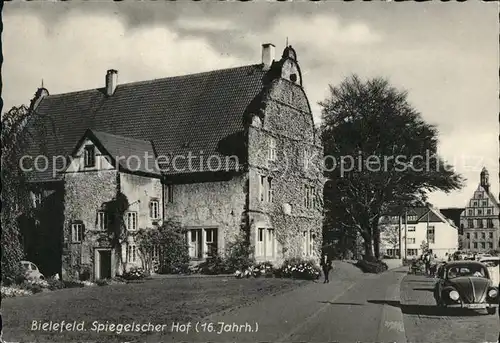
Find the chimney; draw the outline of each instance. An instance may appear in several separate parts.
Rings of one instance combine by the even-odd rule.
[[[107,71],[105,82],[106,82],[106,92],[107,96],[112,96],[117,86],[118,71],[113,69],[111,69]]]
[[[270,68],[275,57],[275,47],[274,45],[270,43],[265,43],[267,44],[262,44],[262,62],[264,70],[268,70]]]

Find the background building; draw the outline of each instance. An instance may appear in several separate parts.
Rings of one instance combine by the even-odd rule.
[[[437,209],[431,206],[411,208],[407,210],[407,221],[403,216],[391,215],[386,215],[381,218],[381,250],[382,254],[393,257],[400,257],[415,258],[422,255],[424,246],[428,246],[429,251],[436,255],[438,258],[445,259],[448,255],[458,250],[458,227],[454,224],[452,220],[446,217]]]
[[[499,248],[499,229],[500,225],[499,216],[499,204],[490,190],[489,174],[485,167],[480,174],[480,182],[472,197],[468,202],[460,218],[460,224],[463,231],[463,249],[475,252],[485,252]]]

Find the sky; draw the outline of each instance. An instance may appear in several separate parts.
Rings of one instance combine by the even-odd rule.
[[[103,87],[106,69],[117,69],[119,84],[258,63],[261,63],[261,44],[274,43],[279,58],[287,40],[296,49],[303,76],[303,83],[317,123],[321,120],[321,107],[317,104],[329,95],[329,85],[335,86],[353,73],[363,78],[384,77],[394,86],[408,91],[408,99],[428,123],[436,125],[439,131],[439,152],[467,180],[464,189],[447,194],[437,192],[430,195],[430,201],[439,207],[464,207],[479,183],[479,174],[484,165],[489,170],[492,193],[499,193],[498,143],[499,131],[498,69],[499,65],[498,38],[498,4],[477,2],[455,3],[333,2],[303,2],[273,3],[258,2],[107,2],[8,2],[4,4],[2,41],[4,61],[2,71],[4,111],[16,105],[28,104],[42,81],[51,94]]]

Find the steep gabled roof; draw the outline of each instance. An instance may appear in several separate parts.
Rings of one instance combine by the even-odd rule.
[[[104,135],[121,137],[107,143],[112,145],[125,138],[151,142],[156,149],[158,155],[170,158],[178,155],[187,156],[189,152],[196,156],[203,156],[206,163],[208,156],[215,155],[225,161],[227,156],[238,150],[244,128],[243,116],[248,106],[263,88],[265,72],[260,64],[194,74],[118,85],[113,95],[106,96],[104,89],[93,89],[44,97],[37,106],[34,118],[27,124],[27,129],[32,139],[27,153],[34,157],[41,154],[50,158],[57,155],[69,157],[75,145],[87,129],[91,129]],[[47,181],[54,180],[51,163],[49,169],[29,175],[33,181]],[[196,168],[195,172],[208,170],[206,164],[194,163]],[[231,159],[226,167],[230,170],[236,169],[240,166]],[[178,173],[178,170],[169,170],[168,173]]]
[[[125,171],[155,176],[161,176],[161,171],[153,160],[156,156],[155,150],[151,142],[147,141],[130,138],[93,130],[87,130],[79,142],[74,150],[75,153],[79,149],[85,138],[89,138],[105,154],[110,157],[113,165],[123,171]]]
[[[455,226],[460,227],[460,217],[465,208],[443,208],[445,209],[440,209],[440,212],[446,217],[450,219],[454,222]]]

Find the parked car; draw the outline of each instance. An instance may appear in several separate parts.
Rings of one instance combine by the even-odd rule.
[[[452,261],[440,268],[438,272],[438,280],[435,285],[434,292],[434,296],[437,306],[451,308],[460,308],[476,310],[485,308],[488,314],[495,314],[499,305],[499,293],[498,284],[494,284],[488,269],[484,264],[474,261]]]
[[[484,264],[487,268],[490,273],[490,275],[494,285],[498,285],[500,281],[500,272],[499,268],[500,262],[500,257],[495,257],[491,256],[493,257],[483,257],[479,262]]]
[[[29,261],[21,261],[22,267],[24,271],[25,276],[30,279],[39,279],[43,280],[45,279],[44,275],[40,272],[37,266],[33,263]]]

